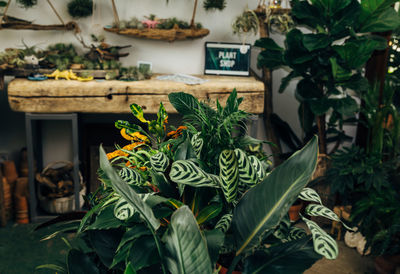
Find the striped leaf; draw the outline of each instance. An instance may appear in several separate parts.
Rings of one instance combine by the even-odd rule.
[[[100,152],[99,150],[100,160],[100,167],[105,173],[108,179],[109,179],[114,190],[126,200],[129,204],[133,206],[143,220],[156,231],[159,228],[160,224],[159,220],[155,218],[154,214],[152,210],[131,187],[122,180],[115,171],[108,160],[107,156],[103,148],[100,145]]]
[[[191,141],[192,146],[195,152],[198,159],[200,159],[201,155],[201,152],[203,145],[204,142],[202,138],[200,138],[200,136],[201,132],[198,133],[192,136]]]
[[[274,228],[278,226],[281,221],[287,214],[291,205],[294,203],[301,191],[309,181],[316,167],[318,148],[318,140],[315,136],[303,149],[295,153],[287,160],[276,168],[258,184],[247,191],[240,200],[234,211],[233,223],[237,249],[236,256],[259,245],[261,237],[267,232],[272,232]]]
[[[134,169],[125,167],[119,171],[119,175],[123,181],[130,185],[138,185],[138,186],[142,185],[142,179],[140,173]]]
[[[320,197],[317,192],[313,189],[309,188],[304,188],[301,192],[298,198],[305,201],[316,202],[320,204],[322,204]]]
[[[250,188],[258,183],[258,178],[256,170],[252,164],[244,151],[240,149],[236,149],[234,150],[237,160],[239,181],[239,184],[243,184],[248,185]]]
[[[158,172],[164,172],[167,168],[169,164],[169,160],[167,156],[167,155],[162,152],[158,152],[158,153],[150,157],[150,163],[153,169]]]
[[[183,206],[174,212],[171,218],[171,222],[167,231],[163,238],[165,241],[166,254],[165,258],[167,263],[168,269],[170,273],[179,274],[211,274],[213,269],[208,252],[206,241],[191,211],[187,206]]]
[[[330,219],[334,221],[341,222],[346,229],[353,231],[353,229],[349,227],[340,220],[340,219],[333,211],[323,205],[311,204],[306,207],[305,211],[308,215],[313,216],[321,216]]]
[[[134,215],[136,211],[135,211],[134,207],[127,202],[124,198],[120,198],[114,207],[114,216],[120,220],[122,220],[123,221],[128,219]]]
[[[266,176],[266,172],[264,167],[260,160],[255,156],[253,155],[251,155],[248,157],[250,162],[256,171],[258,176],[259,180],[261,180]]]
[[[313,243],[315,252],[323,256],[328,259],[336,259],[338,255],[338,247],[336,241],[331,237],[322,229],[314,222],[305,218],[301,216],[303,221],[304,221],[310,230],[312,234],[313,239]]]
[[[307,234],[304,229],[297,227],[293,227],[290,229],[289,236],[289,241],[293,240],[297,240],[302,238],[306,236],[307,236]]]
[[[235,200],[237,196],[238,186],[238,169],[237,162],[235,154],[233,150],[223,150],[220,155],[219,158],[220,177],[221,181],[221,187],[223,191],[225,198],[227,202],[231,202]]]
[[[188,185],[195,187],[218,187],[217,183],[213,177],[205,172],[199,167],[195,165],[192,161],[188,160],[178,160],[173,163],[171,167],[170,178],[174,183]]]
[[[215,229],[219,229],[220,230],[224,233],[230,228],[233,216],[233,214],[226,214],[221,217],[221,218],[217,223],[215,226]]]

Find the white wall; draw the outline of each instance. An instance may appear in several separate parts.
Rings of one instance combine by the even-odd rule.
[[[125,51],[131,52],[129,56],[120,60],[126,66],[135,65],[138,60],[153,62],[153,73],[173,73],[202,74],[204,63],[204,43],[208,41],[229,42],[241,42],[238,37],[233,35],[231,25],[235,17],[239,15],[247,7],[253,9],[257,6],[258,0],[228,0],[226,10],[207,12],[202,8],[202,1],[200,0],[195,22],[201,22],[205,28],[210,29],[210,34],[203,38],[194,40],[170,42],[139,39],[121,36],[103,31],[101,27],[113,23],[113,15],[110,0],[95,0],[96,6],[93,16],[85,19],[77,20],[86,43],[90,43],[90,34],[104,34],[108,43],[116,45],[132,45],[132,48]],[[146,15],[153,14],[160,18],[175,17],[189,21],[191,17],[193,8],[193,0],[170,0],[168,5],[165,0],[116,0],[119,15],[121,20],[128,20],[133,16],[140,18]],[[8,47],[22,47],[22,40],[29,46],[35,45],[39,48],[45,48],[50,44],[61,42],[66,43],[73,43],[77,48],[81,48],[79,43],[75,38],[72,32],[13,30],[0,30],[0,52]],[[7,118],[6,128],[0,126],[0,151],[11,150],[10,153],[15,153],[17,148],[8,144],[9,140],[19,139],[18,145],[24,142],[25,133],[21,134],[23,120],[21,115],[13,113],[9,109],[7,101],[2,97],[0,104],[1,113],[0,120],[1,126]],[[297,103],[293,95],[293,84],[282,94],[275,93],[285,72],[279,70],[273,74],[274,80],[274,97],[275,111],[285,120],[289,122],[299,135],[300,129],[297,117]],[[44,126],[44,138],[49,141],[44,147],[44,165],[49,161],[65,159],[71,156],[64,147],[56,152],[54,150],[61,141],[65,143],[66,147],[70,147],[69,137],[57,138],[57,136],[70,136],[65,130],[65,126],[55,126],[51,123]],[[45,0],[39,0],[38,5],[31,9],[26,10],[18,7],[14,0],[7,14],[33,21],[38,24],[59,24],[58,19],[53,13]],[[72,20],[67,12],[66,1],[53,1],[53,3],[66,22]],[[244,42],[253,44],[257,37],[250,37]],[[18,127],[13,126],[13,121],[18,122]],[[275,38],[283,40],[282,36],[273,36]],[[254,55],[252,60],[256,60]]]

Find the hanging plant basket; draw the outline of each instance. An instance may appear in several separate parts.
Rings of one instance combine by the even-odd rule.
[[[74,23],[73,21],[64,24],[44,25],[34,24],[27,22],[6,22],[8,21],[4,22],[0,25],[0,29],[14,29],[18,30],[22,29],[31,30],[54,30],[69,31],[73,30],[78,32],[79,28],[75,21]]]
[[[183,29],[178,27],[180,26],[176,25],[171,29],[156,29],[150,28],[142,29],[128,28],[124,29],[105,27],[104,30],[122,35],[133,37],[150,39],[157,40],[163,40],[171,42],[178,40],[194,39],[203,37],[209,35],[209,30],[204,28],[198,29],[197,28]]]

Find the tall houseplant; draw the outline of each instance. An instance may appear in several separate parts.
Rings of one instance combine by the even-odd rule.
[[[282,81],[279,91],[283,93],[291,80],[297,78],[301,80],[296,85],[295,95],[300,104],[299,115],[301,125],[306,135],[312,136],[313,130],[318,130],[320,154],[328,154],[327,147],[327,134],[339,142],[346,135],[343,131],[343,124],[348,116],[352,116],[358,109],[357,103],[350,95],[349,90],[361,91],[368,89],[368,83],[362,74],[362,69],[374,50],[386,49],[387,45],[386,39],[370,34],[394,29],[399,26],[399,17],[391,6],[398,0],[360,0],[343,0],[339,1],[325,0],[293,0],[292,5],[292,16],[296,23],[309,29],[311,33],[296,28],[287,33],[284,48],[280,47],[270,38],[259,39],[255,44],[264,50],[258,56],[258,66],[274,69],[284,66],[289,68],[290,72]],[[327,113],[331,114],[327,121]]]
[[[245,273],[263,273],[271,271],[302,272],[323,256],[329,259],[336,258],[338,250],[336,242],[313,222],[303,217],[313,236],[307,236],[304,230],[295,227],[288,220],[287,211],[297,197],[312,202],[306,209],[306,214],[340,220],[333,212],[321,205],[320,197],[312,190],[305,188],[315,168],[318,149],[316,137],[279,167],[268,173],[260,158],[250,154],[243,149],[248,145],[260,142],[249,137],[240,130],[242,120],[248,115],[238,108],[242,100],[234,90],[223,107],[218,101],[213,107],[186,93],[172,93],[169,97],[171,103],[187,121],[186,126],[167,133],[166,129],[167,115],[162,105],[155,121],[146,120],[141,108],[135,104],[131,105],[132,113],[141,122],[141,126],[125,121],[117,121],[116,125],[126,139],[132,143],[108,155],[100,148],[101,178],[104,184],[92,201],[92,208],[79,223],[78,236],[86,240],[89,250],[73,249],[68,253],[67,260],[69,274],[90,269],[95,273],[112,270],[116,273],[168,273],[212,273],[217,260],[232,270],[238,265]],[[288,259],[294,259],[293,264],[287,265]]]

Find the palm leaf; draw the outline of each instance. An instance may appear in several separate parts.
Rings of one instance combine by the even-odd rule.
[[[166,259],[169,271],[175,274],[197,274],[195,273],[203,274],[212,273],[211,261],[208,253],[206,241],[201,233],[198,225],[191,211],[187,206],[183,206],[174,212],[171,218],[169,229],[164,237],[167,252]]]
[[[264,232],[269,231],[276,227],[287,213],[290,207],[297,198],[301,191],[307,184],[315,169],[317,160],[318,144],[318,140],[315,136],[303,149],[295,153],[286,161],[275,169],[260,183],[245,193],[234,211],[233,223],[236,241],[238,249],[236,255],[237,255],[259,243],[260,239]]]

